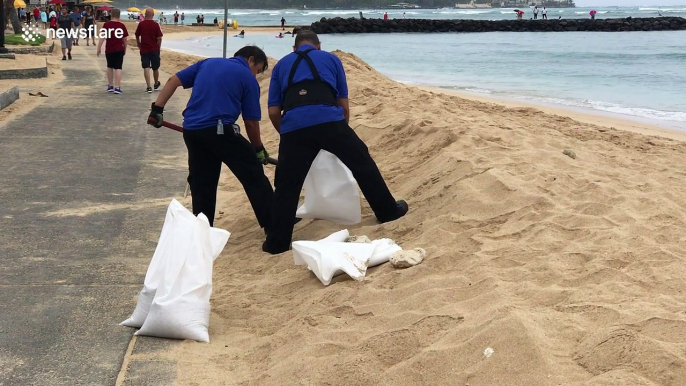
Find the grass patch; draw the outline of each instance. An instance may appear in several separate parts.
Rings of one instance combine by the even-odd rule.
[[[5,35],[5,45],[24,45],[37,46],[41,44],[46,40],[45,36],[41,35],[36,36],[36,41],[27,42],[23,38],[21,34],[17,34],[13,35]]]

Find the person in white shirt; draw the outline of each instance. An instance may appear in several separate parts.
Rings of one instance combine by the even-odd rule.
[[[538,16],[539,10],[537,7],[538,6],[535,6],[533,12],[534,16],[534,20],[536,20]]]
[[[547,10],[545,6],[542,11],[542,19],[548,20],[547,15]]]

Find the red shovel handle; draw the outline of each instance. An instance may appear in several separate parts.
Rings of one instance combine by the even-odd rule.
[[[183,127],[177,125],[169,122],[167,121],[162,121],[162,126],[166,127],[168,128],[182,133],[184,131]],[[271,157],[267,157],[267,163],[273,165],[277,165],[278,163],[279,162],[275,159]],[[155,119],[151,117],[149,117],[149,121],[153,119]]]

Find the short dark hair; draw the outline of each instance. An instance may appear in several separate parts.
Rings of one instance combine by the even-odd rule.
[[[311,30],[301,30],[297,33],[294,44],[296,48],[305,43],[305,42],[310,43],[316,45],[320,44],[319,38],[315,32]]]
[[[253,57],[256,64],[262,63],[263,67],[262,72],[266,71],[268,68],[268,62],[267,57],[264,51],[258,47],[253,45],[249,45],[242,48],[237,51],[234,55],[234,57],[242,57],[247,60],[251,57]]]

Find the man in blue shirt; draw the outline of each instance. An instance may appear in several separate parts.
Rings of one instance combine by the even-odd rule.
[[[73,45],[78,46],[79,40],[79,31],[81,27],[82,21],[82,15],[79,10],[79,7],[75,6],[70,16],[71,16],[72,19],[74,23],[75,38],[74,39]]]
[[[265,71],[268,65],[265,53],[256,46],[246,46],[237,51],[232,59],[212,58],[200,61],[180,71],[170,78],[151,107],[148,123],[158,127],[162,125],[164,106],[178,87],[192,88],[192,94],[183,113],[183,136],[188,150],[189,174],[188,181],[190,185],[194,214],[204,213],[212,226],[216,205],[216,196],[222,161],[226,164],[243,186],[261,227],[266,229],[270,227],[273,196],[272,186],[262,170],[268,156],[262,144],[259,123],[261,119],[260,90],[256,75]],[[241,135],[236,120],[242,114],[249,142]]]
[[[300,193],[311,164],[322,149],[335,155],[349,168],[379,221],[383,223],[398,219],[407,213],[408,207],[406,201],[396,201],[386,185],[377,166],[371,157],[365,144],[348,125],[349,115],[348,90],[345,74],[341,61],[334,55],[321,50],[320,40],[312,30],[299,31],[295,41],[294,52],[281,59],[273,69],[269,92],[269,116],[275,128],[281,134],[277,172],[275,178],[275,191],[272,224],[263,247],[263,251],[275,254],[287,251],[290,247],[294,224],[292,219],[296,211]]]

